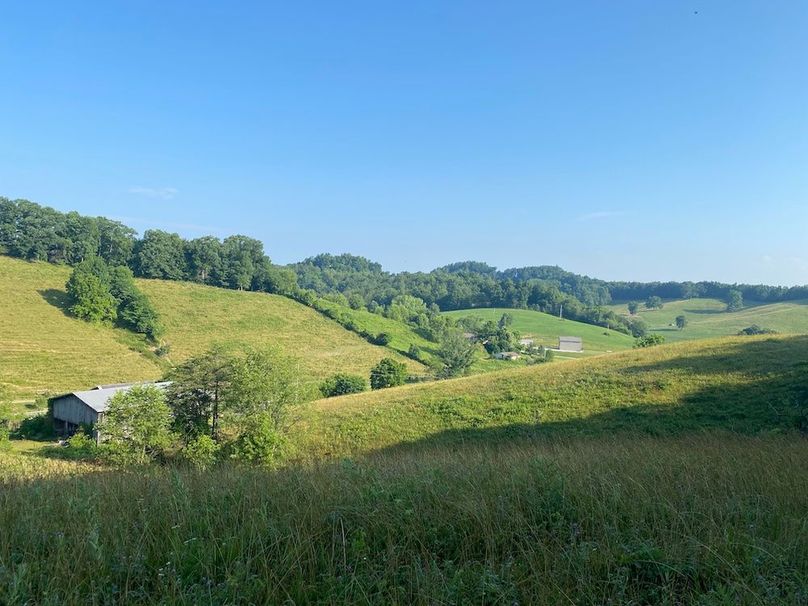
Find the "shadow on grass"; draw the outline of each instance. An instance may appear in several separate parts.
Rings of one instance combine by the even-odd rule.
[[[38,294],[49,304],[59,309],[66,317],[74,317],[72,313],[69,311],[70,305],[70,296],[64,291],[56,289],[46,289],[44,290],[37,290]]]
[[[808,438],[808,335],[785,339],[757,339],[738,343],[728,349],[726,344],[716,346],[698,354],[667,359],[652,363],[626,366],[620,374],[632,376],[641,384],[642,376],[653,372],[656,378],[643,385],[644,390],[663,390],[682,377],[732,374],[741,377],[737,384],[708,385],[686,394],[675,404],[632,402],[590,416],[556,421],[512,424],[494,427],[469,427],[444,430],[414,442],[402,443],[377,450],[374,454],[400,453],[437,448],[478,444],[496,445],[520,441],[535,441],[620,435],[668,436],[715,430],[751,435],[770,432],[794,432]]]

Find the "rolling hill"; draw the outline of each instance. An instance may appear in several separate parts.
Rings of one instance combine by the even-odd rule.
[[[373,345],[315,311],[287,298],[263,293],[233,291],[187,283],[138,279],[138,285],[150,298],[166,327],[165,341],[170,344],[170,361],[156,357],[141,337],[121,329],[89,324],[69,316],[64,286],[71,270],[67,267],[41,263],[31,263],[0,255],[0,291],[5,309],[0,316],[0,384],[10,388],[12,399],[29,399],[38,393],[65,391],[102,383],[159,378],[171,363],[179,362],[218,343],[229,345],[277,345],[286,355],[297,359],[308,397],[314,394],[317,381],[336,372],[349,372],[365,375],[381,357],[391,356],[402,360],[415,372],[423,372],[423,366],[386,348]]]
[[[692,299],[666,301],[663,308],[659,310],[648,310],[641,305],[638,315],[647,322],[650,330],[663,334],[668,342],[736,335],[739,331],[754,324],[785,334],[808,334],[808,300],[763,304],[747,301],[744,309],[734,312],[727,312],[725,303],[717,299],[696,298]],[[687,327],[681,331],[675,328],[675,318],[683,314],[687,319]],[[616,303],[609,307],[617,313],[627,314],[626,303]]]
[[[583,359],[562,364],[539,365],[476,376],[322,400],[304,405],[299,426],[294,430],[300,455],[354,455],[407,444],[442,445],[471,441],[490,444],[526,438],[614,434],[621,431],[659,435],[716,429],[749,433],[773,429],[808,429],[807,393],[804,379],[808,366],[808,336],[740,337],[674,344]]]
[[[530,310],[499,308],[480,308],[445,312],[455,319],[466,316],[473,316],[497,322],[505,312],[513,317],[512,328],[523,337],[533,338],[536,344],[548,347],[558,347],[558,336],[578,336],[584,339],[584,356],[629,349],[633,346],[634,339],[628,335],[589,324],[559,318],[545,313]],[[565,353],[558,357],[581,357],[581,355]]]
[[[804,602],[808,563],[806,455],[808,336],[731,338],[677,344],[312,402],[302,405],[288,436],[301,462],[287,461],[278,470],[222,462],[208,472],[180,466],[125,469],[49,459],[47,452],[21,449],[0,456],[0,602],[82,604],[90,594],[102,603],[278,603],[459,604],[798,604]]]

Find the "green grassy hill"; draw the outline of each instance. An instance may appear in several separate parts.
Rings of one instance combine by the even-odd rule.
[[[409,444],[446,445],[469,440],[488,443],[549,436],[611,435],[622,430],[657,435],[714,429],[751,432],[773,429],[808,428],[805,375],[808,370],[808,337],[793,337],[741,337],[669,345],[556,364],[542,365],[476,376],[322,400],[304,406],[299,427],[294,429],[301,457],[314,454],[349,455]]]
[[[558,347],[558,336],[578,336],[584,338],[584,355],[593,355],[613,351],[619,351],[631,348],[634,342],[634,338],[624,334],[588,324],[564,319],[537,311],[500,308],[483,308],[445,312],[455,319],[466,316],[473,316],[497,322],[505,312],[513,317],[513,328],[523,337],[533,338],[536,344],[548,347]],[[558,357],[581,357],[577,355],[565,353]]]
[[[35,394],[84,388],[95,384],[159,378],[170,363],[154,356],[142,338],[124,330],[92,325],[69,316],[64,286],[70,272],[69,268],[42,263],[30,263],[0,255],[0,294],[5,306],[0,318],[0,383],[9,388],[14,399],[32,398]],[[315,311],[287,298],[262,293],[240,292],[178,282],[139,280],[138,285],[149,296],[166,327],[165,340],[171,345],[170,362],[177,363],[218,343],[229,345],[276,345],[287,355],[296,359],[308,394],[313,395],[317,381],[337,371],[367,375],[371,367],[382,357],[391,356],[406,362],[413,372],[423,372],[422,366],[383,347],[374,346]]]
[[[393,338],[387,347],[402,354],[407,354],[411,346],[416,346],[420,351],[421,359],[428,362],[434,359],[438,345],[420,335],[409,325],[363,309],[352,309],[324,299],[320,299],[318,306],[324,309],[330,309],[350,320],[359,331],[365,331],[371,334],[387,333]]]
[[[284,464],[279,470],[222,464],[209,471],[157,467],[126,470],[53,460],[28,447],[0,456],[0,603],[82,603],[173,604],[219,603],[506,604],[802,604],[808,575],[808,471],[807,408],[808,336],[725,339],[684,343],[434,383],[407,386],[304,404],[289,435],[300,457],[331,460]]]
[[[746,302],[745,308],[736,312],[725,312],[726,304],[718,299],[696,299],[666,301],[662,310],[647,310],[641,305],[639,314],[647,323],[650,329],[663,335],[669,341],[678,341],[736,335],[741,330],[754,324],[785,334],[808,334],[808,300],[768,304]],[[684,315],[688,321],[687,327],[681,331],[675,328],[675,318],[680,315]],[[609,307],[618,313],[627,314],[626,303],[617,303]]]

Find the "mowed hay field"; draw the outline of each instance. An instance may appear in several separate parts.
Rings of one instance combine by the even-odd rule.
[[[367,377],[372,367],[382,358],[391,357],[405,363],[414,374],[423,372],[423,366],[387,348],[374,345],[314,310],[288,298],[271,294],[222,289],[194,284],[157,280],[137,280],[138,286],[152,301],[166,327],[166,339],[171,345],[171,361],[183,360],[216,344],[227,346],[275,346],[298,363],[301,375],[307,382],[310,395],[316,390],[316,383],[335,372],[348,372]]]
[[[70,268],[43,263],[31,263],[0,255],[0,296],[4,302],[0,322],[0,383],[9,388],[13,399],[31,399],[38,393],[54,393],[85,388],[96,384],[160,378],[170,366],[219,343],[228,346],[256,346],[273,345],[298,362],[306,396],[314,397],[319,379],[337,372],[351,372],[366,376],[373,365],[387,355],[407,363],[414,372],[423,372],[419,364],[385,348],[372,345],[313,310],[287,298],[261,293],[239,292],[187,283],[144,280],[136,281],[156,307],[166,328],[165,340],[171,347],[168,359],[160,359],[153,355],[144,339],[128,331],[90,324],[69,316],[64,286],[70,274]]]
[[[696,299],[666,301],[662,310],[648,310],[640,306],[639,316],[646,321],[651,331],[660,333],[670,342],[735,335],[741,330],[755,324],[785,334],[808,334],[808,300],[793,301],[769,304],[760,304],[749,301],[745,302],[745,308],[736,312],[726,312],[726,303],[716,299]],[[675,318],[683,314],[687,319],[687,327],[681,331],[675,328]],[[626,302],[608,306],[617,313],[627,314]]]
[[[481,308],[446,312],[446,314],[456,319],[472,316],[497,323],[504,313],[510,314],[513,319],[512,328],[523,337],[533,338],[536,345],[557,348],[559,336],[576,336],[584,338],[584,356],[629,349],[633,346],[634,340],[631,336],[601,327],[565,319],[561,319],[555,316],[531,310],[500,308]],[[578,354],[563,353],[559,357],[582,357]]]
[[[31,398],[38,393],[55,392],[84,388],[101,383],[114,383],[129,380],[154,379],[161,376],[163,370],[154,357],[145,355],[137,349],[146,347],[143,340],[126,331],[93,325],[68,316],[66,310],[65,284],[70,274],[70,268],[41,263],[32,263],[0,256],[0,298],[2,305],[0,316],[0,384],[8,388],[12,398]]]
[[[779,337],[740,337],[666,345],[556,364],[546,364],[482,375],[321,400],[301,406],[299,425],[292,430],[302,455],[352,456],[382,449],[451,445],[469,442],[506,443],[519,438],[567,437],[585,435],[598,436],[626,432],[655,435],[717,429],[746,433],[774,430],[808,430],[808,336]]]

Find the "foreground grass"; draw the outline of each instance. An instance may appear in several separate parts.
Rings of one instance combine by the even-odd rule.
[[[357,461],[289,468],[273,472],[225,466],[208,473],[157,469],[142,473],[109,471],[75,476],[56,469],[46,481],[7,467],[17,465],[39,468],[39,461],[19,454],[0,458],[0,604],[376,603],[381,604],[794,604],[805,603],[808,577],[808,442],[796,436],[745,437],[725,434],[704,434],[685,437],[519,442],[498,448],[481,445],[380,455]]]
[[[556,364],[549,364],[434,383],[409,386],[318,401],[303,406],[292,433],[301,455],[350,456],[384,448],[402,449],[421,444],[506,443],[516,437],[579,436],[600,436],[629,431],[660,435],[707,429],[725,429],[748,434],[772,430],[808,430],[808,337],[741,337],[669,345]]]
[[[753,302],[746,302],[746,308],[736,312],[725,312],[726,304],[718,299],[696,298],[686,300],[666,301],[662,310],[647,310],[641,307],[639,314],[647,323],[650,329],[665,336],[666,340],[672,342],[735,335],[741,330],[754,324],[785,334],[808,334],[808,301],[793,301],[769,304],[760,304]],[[681,331],[675,328],[675,318],[680,315],[684,315],[688,322],[687,327]],[[610,306],[616,313],[627,314],[626,304],[621,303]]]

